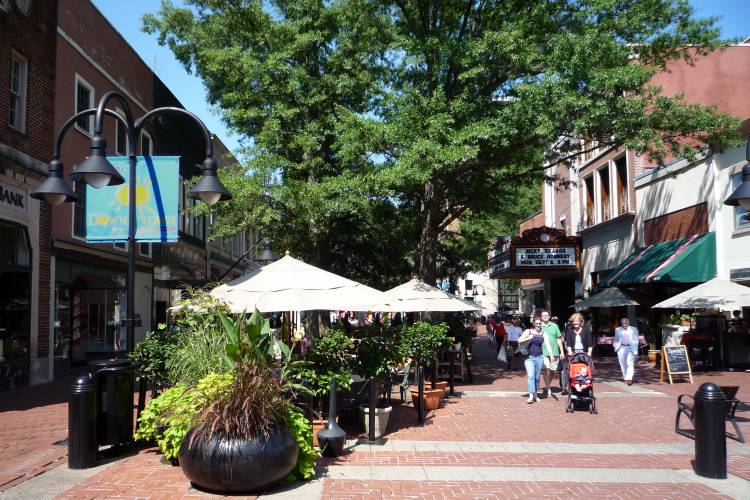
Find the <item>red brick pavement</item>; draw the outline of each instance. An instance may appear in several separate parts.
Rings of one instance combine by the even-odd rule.
[[[658,443],[691,442],[673,433],[674,397],[625,397],[600,398],[600,415],[579,412],[571,415],[564,412],[562,400],[547,399],[528,406],[524,397],[469,397],[448,399],[442,409],[429,413],[425,427],[417,427],[414,409],[409,405],[398,405],[394,408],[387,439],[471,441],[618,443]],[[630,497],[663,498],[722,498],[714,490],[699,484],[678,484],[562,483],[415,481],[364,481],[343,479],[325,482],[324,498],[379,498],[415,496],[423,492],[422,498],[448,497],[487,498],[511,496],[539,497],[586,496],[592,498]],[[585,473],[585,467],[599,467],[658,468],[691,469],[691,454],[650,456],[642,455],[565,454],[565,449],[557,453],[532,454],[492,453],[357,451],[338,460],[328,462],[329,470],[341,465],[378,466],[506,466],[569,467],[576,462]],[[156,449],[149,449],[114,464],[63,494],[59,498],[202,498],[208,495],[192,488],[178,467],[162,463]],[[494,360],[489,345],[475,347],[477,381],[498,390],[494,378],[501,371]],[[729,473],[750,479],[750,455],[732,455],[729,460]],[[523,385],[523,374],[508,375],[501,384],[510,384]],[[749,425],[743,420],[743,430]],[[745,407],[742,418],[748,415]]]
[[[22,388],[12,392],[0,393],[0,492],[42,473],[64,462],[67,456],[67,447],[53,444],[67,437],[67,388],[71,382],[66,380],[42,386]]]
[[[477,481],[395,481],[325,480],[322,499],[346,500],[378,498],[418,498],[422,499],[449,498],[477,499],[516,498],[579,498],[616,499],[629,498],[682,500],[686,498],[731,498],[720,494],[708,487],[697,484],[640,484],[565,482],[499,482]]]
[[[162,456],[157,448],[148,448],[131,457],[124,460],[91,477],[83,483],[59,495],[57,499],[74,499],[78,500],[98,498],[141,499],[145,498],[157,500],[216,498],[218,496],[193,489],[179,467],[161,462]],[[257,497],[232,497],[239,498],[252,499]]]

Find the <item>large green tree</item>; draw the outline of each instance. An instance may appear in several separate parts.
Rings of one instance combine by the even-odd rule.
[[[254,139],[249,170],[236,171],[232,187],[239,196],[224,217],[229,229],[260,221],[298,236],[298,242],[309,242],[304,252],[323,265],[330,265],[331,243],[362,249],[367,245],[350,232],[349,221],[380,226],[385,219],[397,222],[381,239],[397,234],[395,254],[411,246],[413,268],[428,282],[436,277],[441,256],[464,249],[476,258],[477,246],[466,239],[484,233],[477,226],[528,208],[528,189],[544,180],[544,166],[569,163],[589,147],[634,149],[660,159],[667,155],[688,156],[697,143],[718,146],[732,139],[739,121],[709,108],[662,96],[648,81],[673,59],[697,57],[721,44],[714,19],[695,19],[687,0],[398,0],[394,1],[340,0],[188,0],[189,8],[177,9],[165,3],[158,15],[146,17],[146,29],[157,32],[187,67],[195,69],[204,79],[211,101],[219,105],[230,126]],[[393,263],[374,260],[362,253],[370,268]],[[463,234],[452,231],[457,220],[465,221]]]

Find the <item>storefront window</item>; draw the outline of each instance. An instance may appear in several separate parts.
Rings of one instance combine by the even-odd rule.
[[[24,227],[10,223],[0,222],[0,278],[2,282],[0,289],[0,390],[14,390],[17,386],[28,384],[29,344],[30,330],[30,286],[31,282],[30,255],[27,233]]]

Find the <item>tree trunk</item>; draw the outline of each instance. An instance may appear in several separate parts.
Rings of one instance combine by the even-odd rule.
[[[434,180],[430,180],[424,186],[424,192],[421,210],[422,214],[422,225],[415,263],[416,263],[416,271],[419,279],[431,285],[435,285],[437,274],[437,257],[438,249],[440,202],[435,189]]]

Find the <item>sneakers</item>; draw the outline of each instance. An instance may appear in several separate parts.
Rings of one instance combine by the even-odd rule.
[[[533,397],[530,393],[529,396],[527,400],[527,404],[531,404],[535,402],[536,400],[536,396],[534,395]]]

